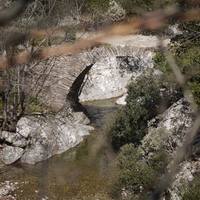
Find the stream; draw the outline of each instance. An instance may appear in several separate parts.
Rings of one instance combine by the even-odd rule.
[[[111,200],[109,193],[112,184],[115,178],[116,171],[115,166],[115,156],[106,138],[106,130],[108,119],[112,113],[116,111],[118,107],[114,103],[116,99],[112,99],[110,100],[96,101],[83,103],[87,110],[92,115],[92,124],[95,128],[95,130],[91,132],[89,136],[85,137],[84,141],[75,147],[62,154],[53,156],[53,157],[45,161],[32,165],[22,164],[20,162],[0,168],[0,182],[10,181],[15,184],[15,189],[12,194],[18,200],[32,200],[36,199],[63,200]]]

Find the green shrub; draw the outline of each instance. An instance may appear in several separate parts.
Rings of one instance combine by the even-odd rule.
[[[109,4],[109,0],[87,0],[85,1],[85,5],[86,5],[88,10],[92,11],[98,9],[100,11],[105,11],[103,12],[107,11]]]
[[[200,186],[200,175],[199,173],[189,185],[187,190],[184,194],[182,199],[185,200],[196,200],[200,199],[200,188],[199,190]]]
[[[195,101],[197,104],[199,108],[200,106],[200,75],[196,76],[193,80],[194,81],[190,81],[188,84],[189,89],[190,89],[194,96]]]
[[[187,84],[189,88],[192,92],[194,96],[195,100],[199,107],[200,107],[200,69],[199,65],[200,63],[200,47],[199,49],[200,44],[199,23],[197,22],[186,22],[179,25],[179,27],[183,32],[183,34],[173,40],[177,43],[178,43],[178,47],[175,50],[175,58],[178,65],[185,77],[187,81]]]
[[[193,23],[188,22],[190,23],[184,23],[179,26],[183,32],[183,34],[181,35],[175,36],[175,37],[171,39],[172,44],[174,44],[171,50],[173,52],[176,63],[180,69],[186,79],[187,85],[192,92],[197,103],[200,108],[200,70],[199,66],[200,60],[200,35],[198,31],[199,27],[198,23],[193,22]],[[164,73],[163,78],[164,82],[166,82],[172,86],[172,91],[176,91],[180,90],[177,86],[177,84],[171,69],[164,56],[162,53],[157,53],[154,57],[154,64],[155,68],[160,70]]]
[[[199,66],[200,60],[200,35],[198,31],[199,27],[198,23],[184,23],[179,26],[183,32],[183,34],[181,35],[175,36],[171,41],[174,45],[171,51],[173,51],[175,60],[176,60],[176,63],[184,76],[186,80],[187,84],[187,85],[192,92],[194,96],[195,100],[199,107],[200,107],[200,70]],[[178,89],[177,84],[175,84],[175,80],[172,72],[170,67],[162,53],[157,53],[154,57],[154,67],[160,70],[164,73],[163,78],[164,81],[175,86],[173,89],[174,91]]]
[[[187,85],[193,94],[196,102],[199,107],[200,107],[200,70],[199,66],[200,60],[200,51],[199,46],[193,46],[192,42],[191,44],[188,43],[189,46],[183,51],[180,52],[176,57],[176,59],[177,63],[185,77],[187,81]],[[199,44],[200,46],[200,41]]]
[[[154,66],[155,68],[160,70],[165,73],[170,72],[171,72],[171,68],[167,62],[163,53],[157,53],[153,58],[154,62]]]
[[[115,195],[116,195],[120,196],[123,190],[124,191],[128,194],[127,199],[132,197],[132,199],[136,199],[132,196],[135,195],[140,196],[140,199],[144,199],[144,197],[147,197],[150,192],[154,189],[158,182],[163,172],[165,172],[165,169],[168,163],[168,159],[166,154],[162,151],[156,155],[152,157],[152,159],[147,162],[141,159],[140,154],[137,148],[135,148],[133,144],[128,144],[130,145],[125,145],[121,148],[119,153],[117,157],[117,165],[119,169],[119,173],[117,178],[117,182],[115,184]]]
[[[82,9],[84,14],[88,16],[90,20],[83,26],[87,26],[85,28],[90,30],[93,29],[97,29],[105,23],[107,19],[106,20],[105,13],[107,12],[109,5],[109,0],[86,0],[84,3],[83,9]]]
[[[134,143],[135,145],[139,145],[141,140],[147,132],[147,122],[151,119],[156,116],[157,112],[157,106],[159,105],[161,98],[160,89],[160,85],[159,80],[151,74],[147,75],[143,75],[136,79],[136,81],[128,85],[128,95],[126,99],[127,104],[117,113],[115,122],[111,130],[111,138],[114,149],[117,150],[122,146],[129,143]]]
[[[199,64],[200,62],[200,51],[199,46],[191,46],[188,44],[189,46],[185,47],[184,51],[182,48],[181,52],[176,55],[175,56],[176,61],[182,72],[186,77],[188,79],[197,75],[198,74],[200,74]],[[200,43],[199,44],[200,46]]]
[[[117,159],[118,161],[117,165],[120,171],[119,172],[118,179],[116,185],[118,189],[118,191],[126,190],[130,192],[131,193],[139,193],[141,189],[141,187],[143,188],[152,187],[152,179],[154,175],[153,169],[151,168],[145,163],[139,160],[139,155],[136,148],[131,144],[127,145],[124,145],[121,149]]]
[[[162,149],[159,150],[161,151],[153,156],[152,157],[149,161],[149,166],[150,164],[151,168],[153,168],[157,174],[161,174],[165,173],[166,167],[169,162],[169,158],[166,152]]]

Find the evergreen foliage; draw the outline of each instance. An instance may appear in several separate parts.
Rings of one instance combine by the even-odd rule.
[[[118,160],[119,174],[117,183],[115,185],[115,191],[118,191],[119,196],[126,194],[128,199],[147,199],[149,194],[153,190],[159,179],[165,172],[165,168],[168,163],[168,156],[163,151],[159,150],[157,155],[148,158],[148,161],[142,159],[137,147],[145,134],[147,133],[147,122],[157,114],[156,110],[161,100],[165,99],[165,93],[160,94],[160,87],[164,88],[170,100],[168,106],[182,97],[182,92],[179,87],[174,78],[171,68],[162,53],[157,53],[154,58],[155,68],[160,70],[163,72],[162,79],[162,84],[151,75],[144,75],[136,79],[136,83],[131,83],[128,87],[127,105],[122,108],[117,114],[116,120],[112,130],[112,143],[116,151],[120,149],[120,150],[117,160]],[[197,104],[200,106],[200,70],[199,66],[200,60],[200,47],[199,24],[197,23],[188,24],[180,25],[183,35],[172,38],[173,46],[171,50],[178,66],[185,77],[187,85],[194,95]],[[189,186],[188,191],[183,195],[183,200],[194,199],[200,199],[199,184],[199,174]]]
[[[187,85],[192,92],[197,103],[199,107],[200,105],[200,70],[199,66],[200,60],[200,36],[199,27],[200,25],[197,23],[184,23],[179,25],[179,27],[183,33],[183,34],[176,36],[175,37],[171,39],[172,45],[171,50],[174,54],[174,57],[176,61],[176,63],[186,79]],[[169,83],[176,85],[175,88],[177,88],[177,84],[175,84],[176,79],[175,81],[172,71],[163,54],[158,52],[154,58],[155,68],[159,69],[160,70],[164,73],[164,80]]]
[[[200,175],[199,173],[189,185],[188,189],[187,190],[184,194],[182,199],[185,200],[196,200],[200,199],[200,189],[199,191],[200,185]]]
[[[157,112],[157,107],[161,99],[160,86],[159,80],[151,74],[147,74],[137,78],[136,82],[134,82],[128,85],[128,95],[126,99],[127,105],[118,112],[116,116],[116,120],[112,129],[112,143],[115,150],[118,150],[122,145],[132,143],[139,146],[141,140],[147,132],[147,122],[151,119],[156,116]]]
[[[119,196],[123,195],[123,191],[125,191],[131,199],[136,199],[136,196],[140,195],[140,199],[144,199],[148,196],[149,192],[153,190],[156,186],[159,180],[159,178],[165,171],[168,162],[168,158],[166,154],[162,151],[156,155],[152,157],[152,159],[147,162],[146,161],[141,159],[140,151],[136,148],[135,148],[133,144],[127,144],[122,147],[117,158],[118,162],[117,163],[119,170],[119,172],[113,193],[119,198]]]

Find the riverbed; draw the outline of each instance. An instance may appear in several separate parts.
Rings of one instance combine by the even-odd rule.
[[[95,127],[95,130],[91,132],[89,136],[86,137],[82,143],[62,154],[53,156],[52,158],[34,165],[26,165],[19,162],[11,165],[2,167],[0,170],[1,175],[0,178],[0,182],[10,181],[15,184],[15,189],[11,194],[18,200],[48,199],[53,200],[111,200],[109,196],[113,181],[114,181],[116,176],[115,160],[115,156],[109,143],[107,140],[107,135],[106,133],[108,124],[110,120],[109,119],[118,108],[114,103],[116,99],[110,99],[112,100],[95,101],[82,103],[90,114],[92,123],[90,124]]]

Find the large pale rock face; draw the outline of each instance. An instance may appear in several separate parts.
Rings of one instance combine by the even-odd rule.
[[[67,112],[61,112],[55,116],[47,115],[49,116],[35,116],[23,117],[18,121],[16,133],[14,133],[3,131],[1,134],[0,138],[8,143],[13,146],[7,146],[3,148],[1,159],[5,164],[9,164],[13,163],[21,158],[21,162],[31,164],[44,160],[56,154],[62,153],[78,144],[82,141],[84,136],[88,135],[90,130],[93,130],[93,127],[85,125],[90,122],[84,114],[80,112],[73,113],[71,110]]]
[[[194,177],[199,170],[200,166],[200,161],[184,161],[181,165],[179,173],[176,176],[174,182],[173,182],[171,187],[168,190],[168,194],[170,195],[170,199],[173,200],[182,200],[182,195],[186,192],[187,186],[188,183],[194,179]],[[164,196],[162,200],[167,200]]]
[[[106,57],[96,62],[86,77],[84,86],[79,97],[80,101],[89,101],[94,100],[107,99],[123,95],[127,91],[126,87],[129,82],[134,79],[148,69],[153,68],[153,63],[152,59],[153,53],[151,52],[144,52],[139,55],[125,56],[116,56]]]
[[[191,111],[191,110],[187,102],[183,99],[182,99],[175,103],[167,110],[161,115],[154,119],[149,122],[149,130],[147,135],[143,138],[141,146],[140,146],[142,154],[147,158],[151,157],[153,155],[162,149],[164,149],[172,156],[174,155],[177,149],[177,148],[181,146],[187,132],[191,126],[193,121],[193,117]]]
[[[173,159],[176,153],[178,148],[182,145],[186,135],[188,131],[192,126],[193,120],[194,120],[191,109],[188,103],[185,99],[181,99],[176,103],[175,103],[167,110],[161,115],[154,119],[149,122],[149,131],[147,135],[143,138],[141,146],[139,147],[141,151],[142,156],[147,160],[154,155],[162,150],[163,150]],[[173,200],[181,200],[183,194],[186,190],[187,183],[193,180],[195,174],[199,171],[200,165],[200,160],[198,155],[193,161],[191,157],[189,157],[190,159],[183,162],[180,166],[180,171],[176,175],[174,181],[170,187],[167,192],[168,197],[163,196],[162,200],[170,199]],[[196,147],[199,148],[199,139],[198,137],[190,149],[186,158],[189,156],[196,156],[194,152],[193,152]]]
[[[100,99],[106,99],[123,95],[126,90],[126,86],[130,79],[134,79],[146,70],[153,67],[153,63],[152,58],[154,54],[154,49],[151,50],[144,47],[136,47],[125,45],[110,45],[98,47],[74,55],[55,58],[47,63],[42,63],[35,67],[34,74],[35,77],[39,76],[43,73],[46,81],[42,87],[40,86],[43,84],[42,79],[40,84],[31,82],[29,88],[30,92],[36,88],[41,91],[39,97],[41,102],[51,107],[56,111],[60,110],[66,101],[66,97],[69,92],[71,87],[77,79],[77,78],[88,66],[93,65],[89,72],[86,75],[82,85],[79,91],[79,97],[80,101],[84,101]],[[47,64],[50,66],[50,70],[44,69]]]
[[[81,125],[80,123],[72,123],[68,118],[64,118],[61,116],[57,116],[56,118],[52,116],[42,117],[38,118],[32,117],[24,119],[21,119],[25,122],[24,127],[28,130],[29,144],[21,158],[21,162],[31,164],[44,160],[56,154],[62,153],[78,144],[82,141],[84,136],[89,134],[89,130],[93,130],[93,128],[89,126],[85,125]],[[29,127],[34,127],[30,133],[29,131]],[[22,129],[23,135],[25,130]],[[19,128],[19,135],[21,131]]]

